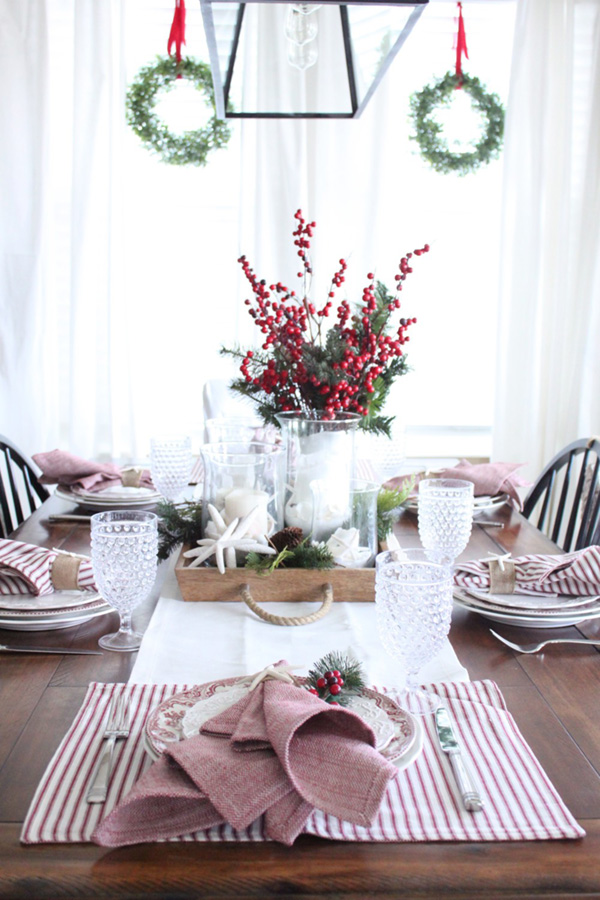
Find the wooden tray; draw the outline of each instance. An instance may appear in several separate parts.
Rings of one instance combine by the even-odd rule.
[[[374,601],[375,568],[359,569],[337,568],[329,570],[279,569],[267,575],[260,575],[253,571],[242,568],[228,570],[222,575],[216,567],[198,567],[190,568],[182,554],[188,547],[183,547],[176,564],[175,572],[184,601],[238,601],[243,586],[248,585],[255,601],[317,601],[322,599],[324,585],[332,585],[334,601]]]

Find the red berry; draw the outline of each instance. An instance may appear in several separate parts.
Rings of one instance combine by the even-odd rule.
[[[309,688],[309,693],[310,693],[314,695],[319,696],[318,691],[314,688]]]
[[[327,679],[334,675],[334,672],[332,671],[328,671],[326,672],[325,672],[323,677]]]
[[[341,692],[341,687],[339,684],[335,683],[336,684],[331,684],[329,688],[330,693],[335,696]]]
[[[318,688],[322,688],[326,687],[327,683],[326,679],[323,677],[321,677],[317,680],[316,684]]]
[[[338,679],[335,675],[331,675],[331,676],[327,678],[327,683],[330,685],[335,685],[338,683]]]

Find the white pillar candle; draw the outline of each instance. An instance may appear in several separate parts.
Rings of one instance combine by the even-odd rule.
[[[267,493],[263,491],[245,488],[234,488],[225,497],[224,502],[225,520],[228,524],[235,518],[241,519],[254,509],[258,508],[256,512],[248,535],[255,538],[269,533],[269,519],[267,508],[269,497]]]

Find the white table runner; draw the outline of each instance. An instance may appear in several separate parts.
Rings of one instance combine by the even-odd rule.
[[[204,683],[211,680],[245,675],[259,671],[267,664],[286,658],[290,664],[300,666],[299,674],[306,674],[311,665],[331,651],[351,652],[362,664],[367,684],[394,685],[403,683],[403,673],[399,662],[391,658],[384,649],[378,637],[374,602],[334,602],[326,617],[310,625],[296,626],[276,626],[259,619],[243,602],[183,602],[171,562],[158,604],[146,631],[129,683],[180,684]],[[423,682],[468,680],[468,674],[447,641],[441,652],[422,672]],[[276,614],[301,615],[316,608],[314,603],[267,603],[268,610]]]

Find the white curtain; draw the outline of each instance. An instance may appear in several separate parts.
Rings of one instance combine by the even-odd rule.
[[[499,309],[497,398],[494,428],[494,458],[528,463],[527,474],[533,478],[559,449],[575,439],[600,433],[600,154],[600,3],[596,0],[521,0],[518,8],[506,131],[501,290]]]
[[[27,448],[37,435],[41,423],[53,418],[45,403],[44,381],[47,376],[44,357],[44,341],[48,324],[44,302],[45,267],[47,262],[44,222],[47,215],[47,193],[44,189],[45,164],[48,136],[48,50],[45,5],[37,0],[23,0],[19,4],[0,2],[0,83],[5,97],[0,105],[0,179],[1,189],[0,243],[0,432]]]

